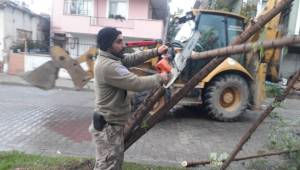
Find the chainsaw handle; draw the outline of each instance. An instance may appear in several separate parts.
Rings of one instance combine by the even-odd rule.
[[[178,41],[173,41],[175,42],[169,43],[169,42],[165,44],[168,46],[167,55],[166,53],[167,58],[170,58],[168,59],[173,60],[175,58],[176,52],[176,48],[183,48],[183,44],[182,43]],[[159,56],[159,60],[160,59],[163,57]]]

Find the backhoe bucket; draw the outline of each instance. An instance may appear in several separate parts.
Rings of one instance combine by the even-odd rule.
[[[50,50],[50,55],[51,53],[52,60],[55,66],[66,69],[70,76],[74,84],[76,89],[79,90],[83,88],[83,86],[87,84],[89,80],[88,74],[83,69],[80,65],[80,63],[69,56],[69,54],[62,48],[58,46],[53,46]]]
[[[47,90],[51,89],[55,87],[55,82],[58,76],[57,77],[59,69],[60,68],[55,67],[54,63],[51,61],[49,61],[47,62],[36,69],[35,70],[24,73],[23,77],[22,78],[29,83],[37,87]]]
[[[23,75],[23,79],[29,83],[40,88],[47,90],[55,87],[55,82],[58,77],[58,72],[60,68],[64,68],[69,74],[71,78],[76,89],[77,90],[79,90],[83,88],[88,82],[91,78],[85,70],[83,70],[83,69],[78,61],[70,57],[68,52],[64,49],[58,46],[52,46],[50,49],[50,55],[52,59],[52,60],[47,62],[36,69],[32,71],[28,72]]]

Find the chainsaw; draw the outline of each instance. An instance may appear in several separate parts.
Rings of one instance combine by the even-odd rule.
[[[200,37],[200,33],[199,31],[195,31],[192,36],[191,38],[184,47],[181,43],[175,42],[171,44],[171,48],[170,46],[168,52],[165,57],[164,55],[162,58],[156,65],[156,69],[160,72],[164,72],[169,74],[170,78],[169,82],[163,86],[168,89],[175,81],[179,76],[186,66],[187,62],[187,61],[190,57],[192,52],[196,45],[198,40]],[[180,49],[183,49],[179,51],[181,52],[176,52],[175,53],[174,46],[176,46]]]

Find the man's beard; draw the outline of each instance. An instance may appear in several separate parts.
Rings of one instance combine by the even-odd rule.
[[[119,52],[112,52],[113,55],[119,58],[123,59],[124,57],[124,53],[125,49],[124,48]]]

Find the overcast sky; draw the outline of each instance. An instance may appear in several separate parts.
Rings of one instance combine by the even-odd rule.
[[[31,9],[35,12],[38,13],[46,13],[51,14],[52,2],[52,0],[22,0],[24,1],[28,4],[29,4]],[[195,1],[196,0],[171,0],[170,7],[171,13],[173,13],[178,10],[176,9],[179,8],[184,10],[184,13],[190,10],[191,10],[192,7]]]
[[[40,13],[44,13],[51,14],[52,2],[52,0],[22,0],[24,1],[28,4],[30,5],[30,9],[36,13],[38,14]]]
[[[170,6],[170,10],[171,14],[172,14],[177,11],[177,8],[183,9],[184,11],[184,15],[186,11],[187,12],[191,10],[195,2],[195,0],[171,0]]]

